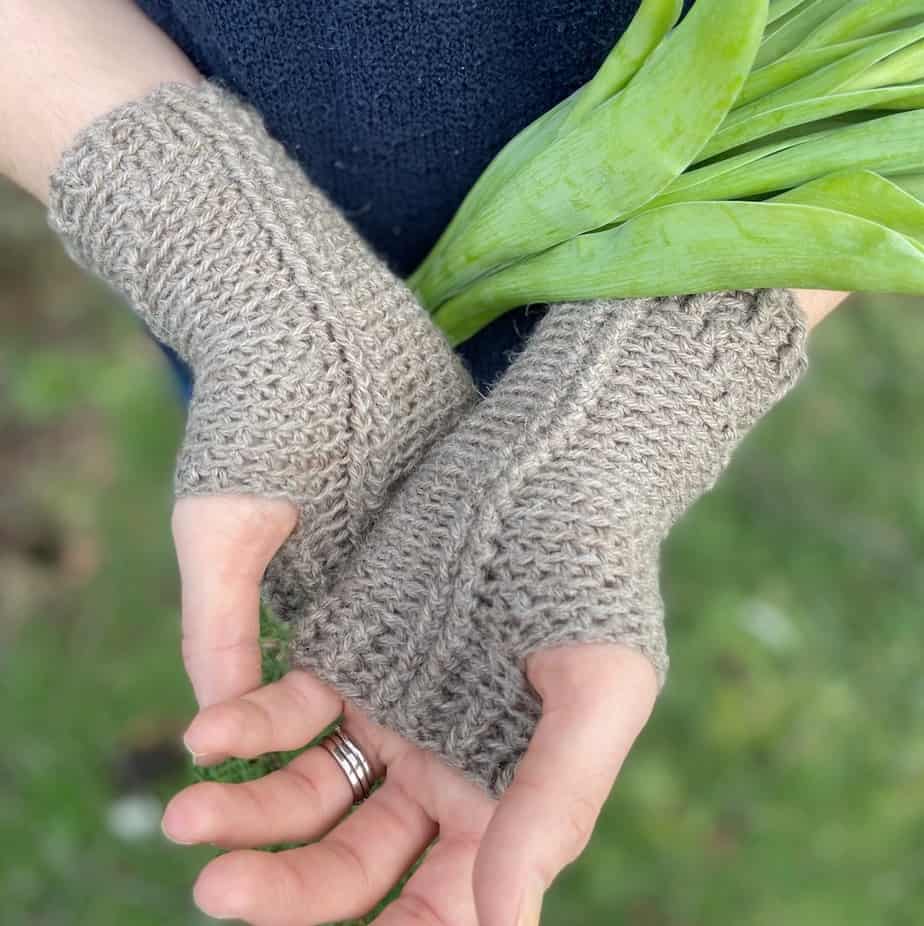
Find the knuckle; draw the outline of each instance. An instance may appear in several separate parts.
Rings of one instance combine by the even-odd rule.
[[[223,784],[215,781],[206,781],[196,784],[196,809],[201,828],[213,839],[220,838],[224,833],[227,820],[227,795]]]
[[[277,507],[270,499],[251,495],[238,495],[230,498],[226,497],[225,504],[228,515],[235,525],[240,534],[248,537],[261,538],[264,534],[269,533],[272,522],[277,512]]]
[[[280,770],[276,774],[290,779],[298,790],[302,801],[307,803],[310,808],[318,811],[325,806],[324,796],[318,783],[313,776],[301,768],[300,763],[296,760]]]
[[[598,809],[594,802],[589,799],[579,796],[575,796],[568,801],[563,810],[560,823],[561,835],[561,848],[564,856],[569,863],[577,859],[587,847],[592,836],[598,815]]]
[[[254,728],[253,721],[260,716],[259,711],[253,710],[247,702],[239,700],[215,704],[206,709],[212,726],[215,739],[224,743],[231,744],[246,751],[246,741],[253,738]]]
[[[553,835],[551,843],[546,843],[553,851],[545,853],[539,863],[539,874],[545,884],[550,884],[563,866],[576,860],[586,848],[592,835],[600,809],[598,803],[586,795],[570,795],[566,797],[556,792],[540,781],[521,780],[517,787],[528,792],[530,801],[535,808],[549,808],[545,815],[550,825],[543,830]]]
[[[328,841],[328,848],[345,870],[349,870],[355,882],[356,895],[361,896],[367,896],[372,892],[373,888],[366,859],[355,847],[345,840],[330,837]]]
[[[181,651],[182,661],[187,674],[192,676],[199,667],[201,660],[198,647],[188,638],[184,637],[181,643]]]
[[[403,804],[403,802],[392,799],[383,791],[376,808],[378,818],[376,822],[377,827],[382,834],[393,834],[397,840],[414,832],[413,820],[409,811]]]
[[[308,715],[330,708],[335,709],[338,705],[339,699],[334,691],[322,685],[305,671],[297,669],[292,669],[286,673],[281,682],[297,704],[302,712]]]
[[[281,862],[280,877],[275,885],[277,894],[281,901],[279,905],[282,909],[297,910],[304,910],[306,899],[312,895],[311,887],[302,868],[296,859],[287,853],[276,853],[276,858]]]
[[[420,926],[448,926],[446,921],[428,900],[419,893],[406,891],[402,894],[398,903],[400,904],[403,921]]]

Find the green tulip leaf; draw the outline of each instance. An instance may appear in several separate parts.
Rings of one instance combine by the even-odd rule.
[[[873,39],[865,38],[834,45],[794,52],[770,64],[754,69],[745,84],[736,102],[734,112],[758,100],[866,47]]]
[[[850,169],[858,170],[867,169],[888,175],[924,171],[924,111],[911,111],[889,115],[760,148],[686,173],[667,191],[645,207],[646,211],[671,203],[707,200],[741,199],[784,191],[828,174]]]
[[[770,0],[768,14],[768,25],[772,24],[784,17],[792,14],[798,11],[798,8],[814,1],[812,0]]]
[[[706,202],[681,204],[646,213],[615,229],[580,236],[481,280],[446,303],[434,317],[453,343],[460,343],[507,310],[520,304],[614,298],[675,295],[730,289],[781,287],[924,294],[924,252],[904,235],[877,222],[829,208],[789,203]]]
[[[862,89],[913,82],[924,79],[924,42],[920,41],[895,53],[850,83],[848,89]]]
[[[795,203],[832,209],[870,220],[886,226],[908,237],[920,248],[924,250],[924,203],[897,184],[871,171],[846,171],[824,177],[774,197],[772,202]]]
[[[787,104],[759,113],[751,118],[728,126],[717,133],[703,152],[703,159],[714,157],[753,140],[766,137],[781,130],[854,111],[869,109],[898,102],[907,103],[913,93],[924,94],[924,84],[890,87],[835,94]]]
[[[566,134],[585,118],[589,112],[624,88],[631,80],[678,21],[683,9],[683,0],[644,0],[629,26],[591,81],[583,87],[575,104],[560,130],[560,134]]]
[[[814,99],[838,91],[872,89],[904,83],[916,79],[913,68],[903,61],[903,66],[884,70],[883,65],[896,57],[896,53],[908,53],[924,36],[924,24],[868,39],[858,40],[859,48],[831,63],[817,67],[814,71],[748,104],[741,105],[741,100],[727,118],[723,128],[744,121],[769,110],[779,108],[782,104]],[[817,54],[816,49],[793,56],[792,60]]]
[[[690,164],[722,122],[734,102],[750,70],[766,22],[767,0],[738,0],[730,8],[726,0],[699,0],[685,20],[671,32],[624,90],[593,110],[578,126],[532,159],[489,200],[445,249],[433,251],[412,281],[424,304],[432,308],[482,274],[594,228],[643,205],[670,184]],[[714,27],[721,17],[721,31]]]
[[[918,17],[924,18],[924,0],[852,0],[846,4],[841,0],[840,8],[809,34],[799,47],[804,48],[818,47],[859,38],[881,32]]]
[[[755,66],[759,68],[778,60],[804,42],[816,29],[838,11],[843,6],[844,0],[814,0],[798,10],[798,14],[780,23],[779,27],[768,29],[756,58]],[[831,42],[818,44],[835,44]]]
[[[924,173],[913,175],[901,175],[890,178],[893,183],[920,201],[924,202]]]

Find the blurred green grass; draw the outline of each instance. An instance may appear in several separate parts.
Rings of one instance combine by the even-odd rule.
[[[589,850],[550,892],[543,922],[554,925],[627,923],[631,926],[807,926],[920,923],[924,889],[919,870],[924,849],[924,625],[924,428],[919,371],[924,354],[921,302],[864,297],[826,324],[814,338],[812,371],[805,385],[749,439],[720,488],[697,506],[671,538],[663,570],[675,665],[655,717],[630,759]],[[0,921],[31,926],[174,926],[204,923],[189,901],[189,886],[209,851],[172,848],[156,830],[154,811],[192,775],[175,743],[194,706],[179,663],[178,590],[168,530],[170,464],[181,426],[181,410],[165,363],[123,306],[72,268],[48,235],[37,210],[16,194],[0,190],[0,714],[4,736],[0,762]]]

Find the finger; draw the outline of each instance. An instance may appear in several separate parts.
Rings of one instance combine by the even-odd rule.
[[[421,866],[409,880],[399,896],[375,921],[376,926],[479,926],[472,887],[472,874],[478,843],[476,835],[455,834],[451,836],[443,836],[428,854]]]
[[[253,758],[269,752],[293,750],[302,747],[338,718],[343,710],[343,701],[334,691],[308,672],[293,669],[278,681],[264,686],[240,697],[209,706],[200,712],[187,729],[183,741],[193,754],[225,754],[245,758]]]
[[[527,672],[543,703],[543,713],[529,748],[486,831],[474,872],[475,895],[482,926],[537,926],[542,895],[562,868],[578,857],[589,841],[596,819],[629,750],[650,715],[657,693],[656,675],[648,660],[627,648],[608,645],[585,645],[548,649],[532,656]]]
[[[173,841],[184,845],[210,843],[225,848],[243,848],[317,839],[346,814],[353,801],[352,789],[344,773],[325,749],[315,747],[304,752],[286,766],[260,779],[237,784],[206,782],[193,785],[176,795],[165,810],[162,825],[165,834]],[[378,775],[381,769],[377,758],[364,742],[360,747]]]
[[[259,611],[261,579],[270,560],[294,527],[297,511],[288,501],[244,496],[204,496],[179,499],[173,514],[173,532],[182,584],[183,659],[199,705],[203,707],[250,691],[260,685]]]
[[[437,834],[435,825],[401,787],[387,783],[318,844],[279,853],[237,852],[217,858],[204,869],[196,884],[194,894],[197,905],[208,915],[221,918],[237,918],[267,926],[308,926],[359,917],[369,912],[389,892]]]
[[[410,746],[391,731],[368,722],[360,715],[356,715],[348,703],[345,715],[350,730],[360,732],[364,743],[377,734],[379,751],[387,766],[389,780],[401,782],[431,818],[438,821],[443,831],[481,833],[485,830],[496,808],[496,802],[478,785],[445,763],[436,753]]]

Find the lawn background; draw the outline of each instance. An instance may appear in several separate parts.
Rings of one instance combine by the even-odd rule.
[[[924,622],[924,384],[924,302],[878,297],[857,299],[815,335],[809,380],[747,442],[718,490],[699,504],[671,538],[664,567],[674,667],[667,690],[612,796],[591,848],[550,892],[543,922],[552,926],[619,923],[630,926],[807,926],[920,923],[924,902]],[[168,531],[171,464],[183,417],[166,364],[123,306],[69,265],[27,199],[0,187],[0,730],[0,923],[33,926],[174,926],[205,923],[189,901],[189,886],[209,851],[172,848],[156,832],[153,813],[192,774],[176,744],[193,706],[178,657],[177,582]]]

